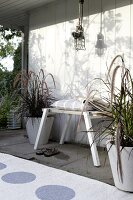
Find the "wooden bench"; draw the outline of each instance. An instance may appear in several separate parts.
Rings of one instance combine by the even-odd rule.
[[[102,112],[94,111],[87,111],[81,112],[83,111],[64,110],[59,109],[55,108],[45,108],[44,110],[43,108],[43,113],[39,128],[36,140],[34,147],[35,150],[39,148],[40,145],[42,145],[42,140],[43,134],[47,134],[43,132],[45,126],[46,120],[49,115],[58,114],[67,114],[67,119],[62,132],[60,140],[60,144],[63,144],[64,142],[67,131],[70,124],[72,114],[73,115],[79,115],[79,116],[83,115],[86,127],[88,139],[90,146],[92,157],[94,165],[95,166],[100,166],[100,162],[98,153],[96,143],[94,140],[94,134],[92,130],[92,124],[91,120],[94,119],[98,119],[102,117]]]

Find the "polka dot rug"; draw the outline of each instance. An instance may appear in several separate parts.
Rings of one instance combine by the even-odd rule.
[[[30,161],[12,156],[7,154],[0,153],[0,200],[133,200],[133,193],[129,193],[123,192],[114,187],[104,183],[84,177],[67,172],[62,170],[56,169]]]

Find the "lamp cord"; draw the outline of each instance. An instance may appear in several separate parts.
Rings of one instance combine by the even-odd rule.
[[[100,21],[100,33],[102,33],[102,17],[103,11],[102,4],[102,0],[101,1],[101,8]]]
[[[83,6],[84,0],[79,0],[79,26],[83,27],[82,26],[83,18]]]
[[[116,54],[116,27],[117,23],[116,16],[116,0],[115,1],[115,56]]]
[[[132,28],[131,30],[132,22],[132,0],[130,0],[130,51],[129,64],[130,69],[131,67],[131,56],[132,52],[131,54],[132,50]]]

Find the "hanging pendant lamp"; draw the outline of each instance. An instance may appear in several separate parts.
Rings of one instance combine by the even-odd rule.
[[[102,14],[103,16],[102,7],[102,0],[101,1],[101,7],[100,22],[100,31],[98,35],[97,36],[97,41],[95,46],[96,50],[96,54],[100,57],[104,54],[104,52],[107,47],[107,45],[105,43],[104,39],[104,35],[102,33]]]
[[[76,27],[76,31],[71,33],[73,34],[72,35],[74,39],[74,46],[77,51],[80,50],[85,50],[85,42],[84,29],[82,25],[83,19],[83,8],[84,0],[79,0],[79,21],[77,26]]]

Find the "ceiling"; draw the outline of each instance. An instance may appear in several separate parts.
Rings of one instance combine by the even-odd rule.
[[[3,25],[7,27],[9,26],[14,28],[15,27],[22,27],[28,24],[28,15],[29,11],[33,9],[47,4],[55,0],[0,0],[0,24]]]
[[[58,1],[56,0],[0,0],[0,25],[4,25],[5,27],[18,28],[18,27],[22,29],[27,23],[28,25],[28,15],[30,11],[38,7],[40,7],[47,4],[52,2],[53,1]],[[110,8],[114,8],[114,0],[112,1],[108,0],[104,0],[104,4],[105,10],[112,9]],[[133,0],[117,0],[117,7],[120,7],[128,4],[132,2],[133,4]],[[102,0],[90,0],[94,5],[101,1]],[[95,12],[100,12],[97,10],[95,10]],[[96,9],[97,8],[99,6],[95,6]],[[73,0],[69,0],[69,1],[73,1]],[[92,9],[93,11],[93,7],[92,5]],[[75,0],[76,1],[78,2],[78,0]]]

